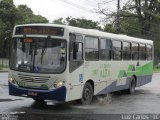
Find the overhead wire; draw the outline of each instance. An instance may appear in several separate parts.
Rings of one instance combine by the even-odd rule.
[[[55,0],[56,2],[57,3],[64,6],[68,8],[68,7],[73,9],[77,12],[81,12],[79,13],[86,15],[88,11],[88,13],[96,14],[98,13],[95,13],[91,11],[90,12],[87,8],[87,10],[82,8],[83,7],[78,6],[80,7],[77,7],[78,5],[77,3],[77,6],[74,4],[69,3],[71,2],[67,2],[64,0]],[[80,10],[82,11],[79,11]]]
[[[71,5],[69,6],[75,7],[82,10],[89,12],[92,12],[86,8],[82,6],[68,1],[64,0],[59,0],[64,3],[65,3],[65,7],[67,3],[69,5]],[[148,31],[146,31],[142,29],[140,30],[144,31],[152,35],[154,34]],[[114,1],[116,0],[111,0],[104,3],[109,3]],[[141,29],[137,28],[131,27],[134,29],[139,29],[139,30]],[[150,23],[150,24],[154,24],[155,23]],[[127,26],[130,27],[132,26]],[[89,1],[90,0],[88,0],[88,1]],[[63,5],[64,5],[64,4],[63,3]],[[156,25],[157,24],[155,24],[155,25]]]
[[[91,12],[90,10],[84,7],[74,3],[70,2],[67,0],[58,0],[64,3],[74,7],[80,9],[84,11]]]

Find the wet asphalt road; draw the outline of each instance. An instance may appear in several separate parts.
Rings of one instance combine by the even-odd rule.
[[[122,120],[122,114],[154,114],[159,115],[157,118],[160,119],[160,78],[160,74],[155,74],[154,73],[152,82],[144,86],[137,88],[135,94],[131,95],[119,93],[119,92],[112,94],[108,97],[104,97],[100,96],[101,97],[95,98],[96,100],[92,104],[87,106],[83,106],[75,102],[66,103],[62,104],[55,104],[55,102],[49,101],[46,103],[40,104],[29,98],[16,97],[8,95],[7,76],[9,74],[5,73],[0,73],[0,111],[1,117],[0,115],[0,120],[4,118],[6,116],[4,115],[9,116],[13,115],[17,117],[19,117],[15,119],[22,120],[28,119],[35,120],[35,119],[42,120],[44,119],[47,120],[53,119],[58,120],[56,119],[68,120],[72,119],[73,120],[78,120],[82,119],[84,120],[105,119],[113,119],[117,120],[118,119]],[[146,120],[150,120],[150,117],[149,119]]]

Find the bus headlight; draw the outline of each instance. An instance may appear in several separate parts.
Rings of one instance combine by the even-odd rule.
[[[54,86],[56,88],[58,88],[64,86],[64,84],[65,82],[61,80],[59,81],[55,81]]]
[[[13,76],[9,73],[8,81],[11,83],[16,84],[16,82]]]

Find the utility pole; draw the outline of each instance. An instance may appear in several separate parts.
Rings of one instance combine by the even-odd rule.
[[[116,21],[117,21],[116,24],[116,31],[118,35],[120,32],[120,0],[116,1],[118,2],[117,5],[117,14],[116,18],[117,16]]]

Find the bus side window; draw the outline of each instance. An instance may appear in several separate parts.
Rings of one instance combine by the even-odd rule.
[[[122,42],[120,41],[114,40],[112,41],[113,45],[113,60],[122,60]]]
[[[147,56],[146,54],[147,60],[152,60],[152,45],[147,45],[146,51],[147,53],[146,52]]]
[[[78,42],[74,42],[73,45],[73,60],[83,60],[83,53],[82,55],[83,52],[82,47],[83,49],[82,43]]]
[[[123,42],[123,60],[131,60],[131,43],[129,42]]]
[[[72,34],[71,32],[70,36],[69,49],[69,61],[70,59],[69,64],[69,71],[72,72],[82,65],[84,61],[83,60],[83,37],[82,35]]]
[[[91,37],[87,36],[86,38],[85,36],[85,59],[89,61],[98,61],[99,59],[99,41],[98,37]]]
[[[111,60],[111,55],[112,57],[111,53],[112,55],[112,44],[110,39],[102,38],[100,41],[100,59],[103,60]]]
[[[132,43],[131,47],[132,45],[132,60],[139,60],[139,51],[138,53],[139,49],[139,44],[137,43]]]
[[[146,45],[144,44],[140,44],[139,51],[140,56],[140,60],[146,60]]]

